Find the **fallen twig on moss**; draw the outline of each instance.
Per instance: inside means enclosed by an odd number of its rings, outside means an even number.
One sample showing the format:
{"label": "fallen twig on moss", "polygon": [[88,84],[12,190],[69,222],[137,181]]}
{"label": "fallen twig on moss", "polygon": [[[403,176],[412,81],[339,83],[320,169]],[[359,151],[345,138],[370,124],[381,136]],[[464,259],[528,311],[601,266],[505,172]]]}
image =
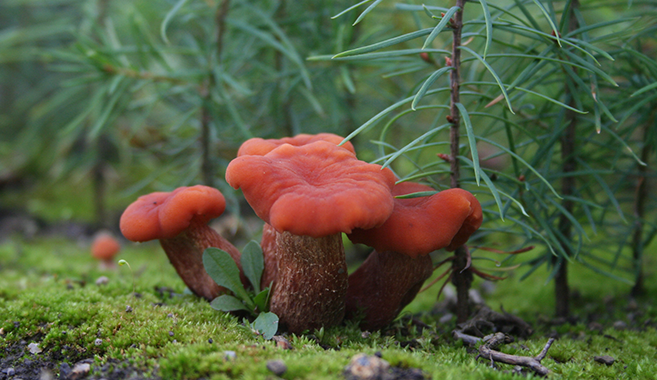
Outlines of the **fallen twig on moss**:
{"label": "fallen twig on moss", "polygon": [[495,350],[499,346],[504,343],[509,343],[513,341],[512,337],[499,332],[485,337],[483,339],[462,333],[461,331],[455,330],[453,333],[454,338],[463,340],[467,344],[474,345],[483,340],[483,344],[479,346],[479,356],[489,359],[491,363],[498,362],[525,367],[530,369],[540,376],[547,376],[551,371],[541,364],[549,349],[554,342],[554,338],[550,338],[540,353],[535,357],[522,356],[506,354]]}

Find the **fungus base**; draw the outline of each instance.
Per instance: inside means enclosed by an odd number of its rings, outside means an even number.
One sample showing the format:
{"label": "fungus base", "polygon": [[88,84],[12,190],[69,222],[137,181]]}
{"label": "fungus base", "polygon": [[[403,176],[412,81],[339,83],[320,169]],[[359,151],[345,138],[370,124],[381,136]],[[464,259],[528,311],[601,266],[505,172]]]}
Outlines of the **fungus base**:
{"label": "fungus base", "polygon": [[426,279],[430,277],[433,271],[433,264],[429,255],[412,258],[406,255],[391,251],[378,252],[375,249],[354,273],[349,276],[349,286],[346,299],[347,317],[352,319],[362,315],[361,328],[374,330],[382,328],[393,321],[402,309],[414,299]]}
{"label": "fungus base", "polygon": [[300,333],[304,331],[337,325],[342,321],[345,311],[345,299],[347,288],[347,270],[341,234],[318,238],[294,235],[288,232],[276,233],[278,273],[272,292],[270,310],[279,316],[281,327],[293,333]]}
{"label": "fungus base", "polygon": [[[173,238],[160,240],[161,245],[178,274],[193,293],[208,300],[212,300],[222,293],[226,293],[228,289],[218,286],[207,273],[204,267],[202,257],[204,250],[210,247],[216,247],[229,253],[240,269],[241,278],[243,276],[240,261],[240,252],[229,242],[218,234],[215,230],[204,224],[197,224]],[[246,279],[242,278],[243,284]]]}

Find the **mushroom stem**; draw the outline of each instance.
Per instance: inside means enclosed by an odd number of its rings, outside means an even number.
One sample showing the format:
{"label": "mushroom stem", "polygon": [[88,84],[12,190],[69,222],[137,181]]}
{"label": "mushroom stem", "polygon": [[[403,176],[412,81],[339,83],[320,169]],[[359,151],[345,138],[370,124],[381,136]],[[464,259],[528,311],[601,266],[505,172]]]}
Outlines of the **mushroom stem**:
{"label": "mushroom stem", "polygon": [[301,333],[306,330],[310,330],[337,325],[342,321],[345,311],[345,298],[347,290],[347,270],[341,233],[318,238],[295,235],[288,232],[276,232],[276,255],[278,259],[278,274],[272,291],[270,309],[278,316],[281,327],[292,333]]}
{"label": "mushroom stem", "polygon": [[190,227],[173,238],[160,239],[161,245],[175,269],[183,281],[190,289],[195,294],[208,300],[212,300],[222,293],[229,292],[224,288],[219,286],[207,273],[204,267],[202,258],[204,250],[210,247],[216,247],[229,253],[240,269],[240,275],[244,284],[248,283],[242,272],[240,261],[241,254],[234,246],[206,224],[192,221]]}
{"label": "mushroom stem", "polygon": [[371,330],[377,330],[391,323],[406,305],[413,300],[421,288],[424,281],[430,277],[433,271],[433,264],[429,255],[425,255],[414,258],[392,251],[379,252],[374,250],[357,270],[349,276],[346,300],[346,308],[347,318],[363,317],[360,323],[361,328]]}
{"label": "mushroom stem", "polygon": [[278,259],[276,255],[276,240],[277,232],[269,223],[265,223],[263,227],[261,243],[261,248],[263,252],[264,263],[265,265],[261,281],[261,290],[269,286],[276,279],[278,271]]}

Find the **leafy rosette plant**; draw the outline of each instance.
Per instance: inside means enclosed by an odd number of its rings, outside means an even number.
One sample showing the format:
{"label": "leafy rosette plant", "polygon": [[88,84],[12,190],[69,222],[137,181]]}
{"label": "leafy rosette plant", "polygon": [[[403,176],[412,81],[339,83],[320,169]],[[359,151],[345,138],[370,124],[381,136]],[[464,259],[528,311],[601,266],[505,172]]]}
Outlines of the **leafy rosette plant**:
{"label": "leafy rosette plant", "polygon": [[268,340],[274,336],[278,329],[278,316],[269,311],[269,302],[270,286],[260,291],[262,274],[264,269],[264,261],[261,247],[257,242],[251,241],[244,247],[240,260],[243,272],[254,290],[254,294],[246,290],[240,278],[240,269],[229,253],[218,248],[210,247],[205,250],[202,258],[204,267],[209,276],[220,286],[230,290],[233,294],[222,294],[211,301],[211,307],[217,310],[225,312],[245,311],[257,318],[248,325],[252,331]]}

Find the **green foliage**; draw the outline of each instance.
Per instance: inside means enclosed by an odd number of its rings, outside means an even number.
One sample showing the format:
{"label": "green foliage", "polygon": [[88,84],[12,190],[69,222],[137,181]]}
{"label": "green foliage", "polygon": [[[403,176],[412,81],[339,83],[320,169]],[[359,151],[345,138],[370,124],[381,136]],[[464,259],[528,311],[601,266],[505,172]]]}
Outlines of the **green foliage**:
{"label": "green foliage", "polygon": [[278,317],[273,313],[269,312],[269,296],[270,288],[268,287],[260,291],[260,281],[264,268],[264,262],[263,253],[258,243],[251,240],[245,247],[241,256],[241,265],[255,292],[253,296],[245,289],[240,279],[240,271],[236,264],[228,253],[217,248],[207,248],[203,254],[204,269],[217,284],[228,289],[233,292],[234,296],[225,294],[218,297],[211,301],[212,308],[225,312],[244,310],[257,317],[249,326],[251,330],[269,340],[275,335],[278,329]]}
{"label": "green foliage", "polygon": [[[553,278],[565,263],[576,263],[620,281],[629,282],[640,264],[628,254],[628,245],[643,247],[647,236],[630,244],[628,231],[637,231],[637,224],[628,222],[634,188],[632,174],[654,155],[652,136],[645,141],[645,158],[639,152],[643,146],[635,138],[643,126],[648,131],[655,131],[651,95],[638,102],[631,95],[654,91],[654,65],[641,50],[654,45],[655,6],[642,1],[628,8],[626,3],[586,1],[560,3],[524,0],[496,3],[481,0],[467,3],[462,10],[412,2],[388,5],[376,2],[357,17],[378,18],[391,13],[396,25],[357,44],[329,55],[316,55],[312,60],[331,61],[338,66],[359,64],[374,67],[399,88],[398,95],[348,135],[349,140],[365,134],[379,146],[377,161],[394,169],[401,180],[424,181],[441,190],[449,185],[450,165],[435,154],[447,154],[447,125],[442,122],[451,106],[458,108],[464,133],[459,145],[460,185],[477,195],[484,208],[484,225],[470,240],[470,245],[491,245],[511,250],[534,245],[539,254],[508,257],[505,262],[524,260],[526,277],[547,265]],[[452,71],[452,17],[462,11],[464,20],[460,50],[460,102],[450,106],[450,94],[455,90],[447,74]],[[566,130],[571,126],[576,130],[567,144],[575,147],[572,154],[563,155]],[[639,209],[653,216],[655,208],[642,201]],[[571,170],[563,166],[566,161],[575,162]],[[367,25],[375,31],[380,22]],[[356,11],[354,6],[339,15]],[[629,65],[623,60],[631,56]]]}

